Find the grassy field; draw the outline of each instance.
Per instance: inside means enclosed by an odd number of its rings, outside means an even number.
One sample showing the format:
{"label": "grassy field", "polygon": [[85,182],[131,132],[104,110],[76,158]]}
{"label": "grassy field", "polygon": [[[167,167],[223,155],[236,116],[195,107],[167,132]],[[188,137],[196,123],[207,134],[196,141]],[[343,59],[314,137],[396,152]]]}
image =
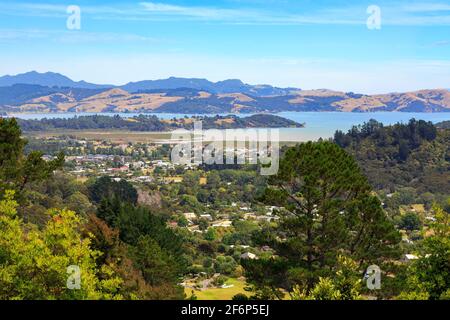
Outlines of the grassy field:
{"label": "grassy field", "polygon": [[[230,288],[213,288],[200,291],[194,290],[195,295],[197,296],[198,300],[231,300],[233,296],[239,293],[248,294],[244,289],[246,285],[245,281],[233,278],[227,279],[226,285],[234,285]],[[191,296],[192,289],[188,288],[185,288],[185,292],[187,297]]]}
{"label": "grassy field", "polygon": [[[170,132],[144,132],[120,130],[52,130],[54,131],[36,132],[25,132],[24,137],[42,138],[66,136],[73,136],[79,139],[96,140],[103,140],[115,143],[152,143],[159,144],[176,143],[176,141],[171,141],[172,133]],[[290,142],[280,141],[280,146],[286,145],[291,146],[296,144],[296,142]],[[206,140],[205,139],[204,144],[208,144],[211,142]]]}
{"label": "grassy field", "polygon": [[61,130],[59,131],[33,132],[26,132],[24,136],[31,136],[37,138],[41,137],[41,138],[65,136],[73,136],[81,139],[96,140],[100,139],[117,143],[126,143],[130,142],[135,143],[139,142],[144,143],[156,143],[162,140],[170,140],[171,136],[171,132],[142,132],[119,130],[109,130],[111,131],[103,130]]}

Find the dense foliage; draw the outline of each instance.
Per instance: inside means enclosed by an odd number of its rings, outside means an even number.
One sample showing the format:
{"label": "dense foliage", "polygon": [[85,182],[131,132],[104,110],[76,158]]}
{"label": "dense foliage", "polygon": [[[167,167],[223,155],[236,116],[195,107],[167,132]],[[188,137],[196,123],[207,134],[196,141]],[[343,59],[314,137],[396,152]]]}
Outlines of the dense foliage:
{"label": "dense foliage", "polygon": [[[60,169],[64,160],[63,155],[52,161],[44,161],[38,151],[24,157],[23,151],[26,141],[21,138],[21,132],[15,120],[0,119],[1,147],[3,151],[0,167],[2,187],[0,197],[0,299],[179,299],[184,297],[183,291],[178,285],[183,259],[183,249],[181,239],[166,227],[165,221],[143,208],[137,207],[137,191],[126,182],[116,182],[106,178],[95,181],[84,189],[77,183],[63,175],[55,174],[53,170]],[[69,286],[73,267],[79,270],[80,280],[79,286],[74,289]],[[100,202],[96,216],[92,207]],[[70,205],[77,213],[66,209]]]}
{"label": "dense foliage", "polygon": [[[281,217],[281,222],[259,234],[259,240],[275,249],[277,256],[266,260],[251,261],[244,264],[249,281],[255,286],[257,296],[264,298],[271,297],[282,297],[281,288],[290,291],[297,285],[310,292],[321,276],[327,276],[332,273],[339,254],[344,253],[357,262],[359,266],[380,262],[387,257],[395,257],[397,244],[400,240],[399,234],[383,210],[377,197],[371,194],[370,186],[360,171],[356,162],[338,146],[329,142],[307,143],[288,149],[280,163],[280,171],[270,181],[271,186],[266,191],[262,201],[283,207],[287,210]],[[275,275],[277,280],[268,282],[267,272]]]}
{"label": "dense foliage", "polygon": [[377,189],[383,189],[389,192],[394,192],[403,187],[413,187],[419,194],[427,192],[438,193],[446,193],[450,188],[450,146],[450,132],[446,130],[439,130],[431,123],[420,120],[411,119],[408,124],[398,124],[386,127],[374,120],[368,122],[361,126],[355,126],[347,134],[337,131],[334,138],[335,143],[342,147],[349,153],[354,156],[371,184]]}

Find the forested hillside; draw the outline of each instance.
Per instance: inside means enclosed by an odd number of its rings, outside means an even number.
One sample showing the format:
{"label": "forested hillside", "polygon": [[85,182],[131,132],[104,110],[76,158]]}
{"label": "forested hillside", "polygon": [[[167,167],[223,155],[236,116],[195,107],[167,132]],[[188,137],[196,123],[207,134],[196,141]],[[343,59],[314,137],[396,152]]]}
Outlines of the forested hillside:
{"label": "forested hillside", "polygon": [[385,190],[389,193],[404,187],[414,188],[419,194],[429,192],[438,194],[443,193],[448,194],[450,187],[450,130],[438,129],[432,124],[422,121],[411,120],[408,124],[400,124],[386,127],[373,120],[361,126],[355,126],[347,134],[337,131],[334,137],[334,141],[355,157],[363,171],[367,176],[374,187],[379,190]]}

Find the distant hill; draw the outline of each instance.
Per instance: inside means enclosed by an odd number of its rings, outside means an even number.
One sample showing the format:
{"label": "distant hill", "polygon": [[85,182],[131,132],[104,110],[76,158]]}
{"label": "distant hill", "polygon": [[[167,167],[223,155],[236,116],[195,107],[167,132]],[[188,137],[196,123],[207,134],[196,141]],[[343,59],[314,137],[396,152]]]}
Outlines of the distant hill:
{"label": "distant hill", "polygon": [[194,127],[194,121],[201,120],[203,129],[229,129],[252,128],[279,128],[294,127],[299,128],[304,126],[292,120],[273,115],[259,114],[243,118],[232,115],[230,116],[197,117],[162,120],[155,116],[143,115],[127,118],[116,116],[95,115],[91,116],[83,116],[65,119],[63,118],[58,118],[35,120],[28,120],[18,119],[19,124],[24,132],[37,131],[60,130],[94,130],[103,129],[108,130],[115,129],[135,131],[168,131],[178,129],[185,129],[192,130]]}
{"label": "distant hill", "polygon": [[113,86],[108,85],[100,85],[89,83],[82,81],[76,82],[65,76],[58,73],[49,72],[43,73],[39,73],[35,71],[31,71],[26,73],[14,75],[7,75],[0,77],[0,87],[11,86],[17,84],[24,84],[45,86],[52,87],[64,87],[79,88],[90,89],[109,88]]}
{"label": "distant hill", "polygon": [[164,80],[149,80],[137,82],[131,82],[121,87],[123,89],[129,92],[140,92],[148,90],[160,90],[186,88],[202,91],[206,91],[210,93],[216,94],[239,93],[248,94],[256,96],[277,95],[288,95],[293,90],[297,90],[292,88],[278,88],[267,85],[256,85],[256,86],[245,84],[240,80],[235,79],[216,82],[212,82],[205,79],[187,78],[180,78],[172,77]]}
{"label": "distant hill", "polygon": [[[50,87],[33,84],[15,84],[8,87],[0,87],[0,105],[21,105],[29,102],[33,104],[39,101],[46,101],[48,106],[52,109],[58,111],[58,105],[63,102],[74,101],[81,100],[104,91],[104,89],[93,89],[75,88],[65,87],[67,88]],[[48,97],[47,101],[44,97]]]}
{"label": "distant hill", "polygon": [[293,88],[279,88],[267,85],[250,85],[236,79],[214,82],[205,79],[172,77],[167,79],[132,82],[119,87],[91,84],[83,81],[77,82],[57,73],[44,73],[31,72],[14,76],[5,76],[0,78],[0,112],[137,112],[141,113],[160,112],[200,114],[235,113],[272,113],[286,111],[325,111],[358,112],[393,111],[404,112],[450,112],[450,91],[443,89],[422,90],[413,92],[367,95],[322,89],[316,90],[304,90]]}
{"label": "distant hill", "polygon": [[5,87],[17,84],[22,84],[37,85],[51,87],[63,87],[93,89],[101,89],[118,87],[131,93],[139,92],[158,89],[163,90],[185,88],[200,90],[218,94],[223,93],[232,93],[239,92],[251,94],[258,96],[263,95],[277,95],[288,94],[292,89],[288,88],[286,89],[273,87],[268,85],[262,85],[254,86],[245,84],[241,81],[236,79],[221,81],[215,83],[205,79],[189,78],[181,78],[171,77],[167,79],[157,80],[147,80],[136,82],[131,82],[123,86],[105,85],[101,85],[90,83],[83,81],[76,82],[61,74],[52,72],[41,73],[34,71],[15,75],[6,75],[0,78],[0,87]]}

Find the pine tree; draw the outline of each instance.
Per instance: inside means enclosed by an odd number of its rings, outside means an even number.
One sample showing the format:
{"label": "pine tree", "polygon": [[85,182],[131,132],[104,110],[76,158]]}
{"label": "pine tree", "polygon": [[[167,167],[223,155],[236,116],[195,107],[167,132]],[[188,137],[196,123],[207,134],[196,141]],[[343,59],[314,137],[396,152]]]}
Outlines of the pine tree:
{"label": "pine tree", "polygon": [[381,262],[383,258],[396,254],[396,246],[400,240],[400,236],[383,210],[377,197],[373,195],[367,180],[352,157],[339,147],[331,142],[310,142],[301,144],[287,150],[280,162],[280,169],[277,175],[271,178],[270,183],[262,200],[267,203],[284,207],[280,212],[280,219],[276,226],[261,233],[256,241],[267,244],[275,250],[276,256],[268,260],[263,259],[243,262],[248,280],[258,291],[272,291],[278,298],[280,288],[290,291],[296,284],[310,292],[320,277],[332,275],[339,255],[344,254],[356,261],[361,269],[366,265]]}

